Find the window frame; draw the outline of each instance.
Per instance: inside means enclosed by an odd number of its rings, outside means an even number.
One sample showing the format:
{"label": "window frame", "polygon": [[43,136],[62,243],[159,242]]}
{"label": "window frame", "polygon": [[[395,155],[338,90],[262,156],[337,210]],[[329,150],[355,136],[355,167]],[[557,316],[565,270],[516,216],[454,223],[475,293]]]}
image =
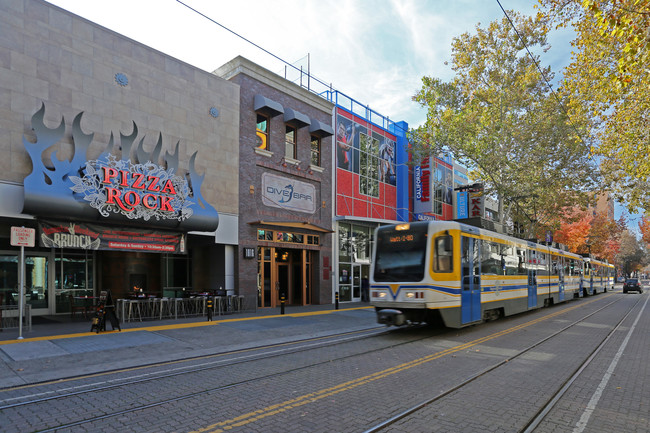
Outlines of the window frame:
{"label": "window frame", "polygon": [[[321,137],[314,135],[310,135],[310,164],[314,166],[321,167],[321,149],[322,141]],[[313,147],[316,142],[316,149]],[[316,158],[316,161],[313,160]]]}
{"label": "window frame", "polygon": [[[436,273],[452,273],[454,270],[454,247],[453,249],[454,240],[452,235],[447,234],[435,237],[433,241],[434,256],[433,265],[433,271]],[[445,249],[445,246],[449,246],[449,249]],[[440,254],[441,251],[447,254]],[[440,249],[440,244],[442,244],[442,249]],[[445,261],[441,260],[445,257]]]}
{"label": "window frame", "polygon": [[[297,159],[297,128],[294,126],[289,124],[285,124],[285,157],[293,159],[293,160]],[[293,134],[293,141],[288,141],[288,136],[291,131]],[[290,147],[292,151],[292,155],[287,153]]]}
{"label": "window frame", "polygon": [[[262,113],[256,112],[256,136],[261,138],[263,142],[264,148],[256,143],[255,148],[263,150],[270,151],[270,135],[269,130],[270,132],[270,117]],[[258,127],[262,122],[260,122],[260,118],[263,118],[266,124],[266,130],[263,130]]]}
{"label": "window frame", "polygon": [[364,195],[375,198],[379,198],[380,194],[380,182],[379,175],[380,171],[379,154],[379,139],[370,133],[368,134],[361,132],[359,135],[359,156],[360,160],[359,167],[359,192]]}

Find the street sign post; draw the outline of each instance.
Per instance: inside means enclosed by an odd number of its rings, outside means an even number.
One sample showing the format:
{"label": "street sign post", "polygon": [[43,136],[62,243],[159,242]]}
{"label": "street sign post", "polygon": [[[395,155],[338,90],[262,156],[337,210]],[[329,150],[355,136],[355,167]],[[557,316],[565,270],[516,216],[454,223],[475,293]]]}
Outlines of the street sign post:
{"label": "street sign post", "polygon": [[11,227],[10,245],[15,246],[20,246],[21,250],[20,259],[20,271],[19,294],[19,335],[18,339],[23,339],[22,334],[22,326],[24,310],[24,280],[25,276],[24,253],[24,247],[34,247],[35,243],[35,229],[22,227]]}

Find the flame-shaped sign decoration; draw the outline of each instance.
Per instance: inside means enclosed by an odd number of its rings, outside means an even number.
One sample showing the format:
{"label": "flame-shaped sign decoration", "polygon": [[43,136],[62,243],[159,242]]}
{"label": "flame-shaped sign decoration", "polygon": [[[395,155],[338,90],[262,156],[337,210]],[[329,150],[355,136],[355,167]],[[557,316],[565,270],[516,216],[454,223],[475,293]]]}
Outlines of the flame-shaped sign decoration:
{"label": "flame-shaped sign decoration", "polygon": [[[137,148],[133,146],[138,134],[137,124],[133,123],[133,132],[129,135],[120,134],[122,155],[121,159],[111,153],[114,145],[112,132],[106,148],[97,159],[88,160],[87,153],[94,134],[85,134],[81,129],[82,112],[76,115],[72,127],[74,153],[72,159],[59,159],[56,152],[51,152],[51,166],[44,164],[43,153],[60,141],[66,131],[63,117],[58,128],[49,129],[43,123],[45,108],[44,104],[32,118],[32,126],[38,138],[34,144],[23,138],[24,146],[32,161],[33,172],[24,179],[25,191],[24,211],[39,216],[76,218],[96,220],[98,214],[108,219],[143,221],[149,225],[186,230],[213,231],[218,227],[219,216],[216,210],[202,198],[200,191],[205,175],[198,175],[195,170],[196,152],[190,157],[188,179],[174,174],[179,167],[177,142],[174,154],[165,152],[166,169],[156,164],[162,149],[162,135],[160,135],[153,151],[148,154],[143,148],[144,137],[140,139]],[[135,161],[129,157],[132,149],[135,154]]]}

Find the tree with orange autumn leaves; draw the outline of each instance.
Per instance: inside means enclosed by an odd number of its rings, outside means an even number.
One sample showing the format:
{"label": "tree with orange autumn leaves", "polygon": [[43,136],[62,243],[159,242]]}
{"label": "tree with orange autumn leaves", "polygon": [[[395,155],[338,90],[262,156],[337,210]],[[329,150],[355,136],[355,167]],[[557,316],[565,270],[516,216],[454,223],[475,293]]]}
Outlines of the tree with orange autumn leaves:
{"label": "tree with orange autumn leaves", "polygon": [[639,228],[642,235],[642,240],[648,245],[650,245],[650,215],[644,215],[641,220],[639,224]]}
{"label": "tree with orange autumn leaves", "polygon": [[580,254],[590,253],[596,257],[607,260],[611,263],[615,263],[620,249],[620,234],[626,230],[626,221],[624,217],[616,221],[609,219],[605,213],[595,213],[591,210],[572,209],[566,212],[563,218],[559,223],[559,228],[554,233],[554,241],[566,245],[569,251]]}

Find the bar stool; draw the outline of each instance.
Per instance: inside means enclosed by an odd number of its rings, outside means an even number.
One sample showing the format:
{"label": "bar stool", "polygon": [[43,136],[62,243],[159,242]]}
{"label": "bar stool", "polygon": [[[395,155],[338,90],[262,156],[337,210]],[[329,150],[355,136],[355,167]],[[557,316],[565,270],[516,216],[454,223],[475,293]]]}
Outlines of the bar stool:
{"label": "bar stool", "polygon": [[224,296],[215,296],[214,298],[214,302],[219,315],[220,315],[224,314],[227,308],[227,298]]}
{"label": "bar stool", "polygon": [[131,321],[132,318],[135,319],[136,315],[140,322],[142,319],[141,305],[138,300],[126,300],[127,308],[126,306],[127,311],[126,312],[127,316],[125,321]]}
{"label": "bar stool", "polygon": [[160,298],[159,301],[160,306],[159,307],[159,318],[162,320],[163,317],[167,318],[172,316],[172,312],[170,300],[169,298]]}
{"label": "bar stool", "polygon": [[174,313],[176,320],[180,314],[181,315],[185,318],[187,314],[186,303],[187,300],[183,298],[175,298],[174,303],[175,307],[175,311]]}
{"label": "bar stool", "polygon": [[236,312],[237,310],[237,295],[228,295],[228,299],[229,309],[231,312]]}

